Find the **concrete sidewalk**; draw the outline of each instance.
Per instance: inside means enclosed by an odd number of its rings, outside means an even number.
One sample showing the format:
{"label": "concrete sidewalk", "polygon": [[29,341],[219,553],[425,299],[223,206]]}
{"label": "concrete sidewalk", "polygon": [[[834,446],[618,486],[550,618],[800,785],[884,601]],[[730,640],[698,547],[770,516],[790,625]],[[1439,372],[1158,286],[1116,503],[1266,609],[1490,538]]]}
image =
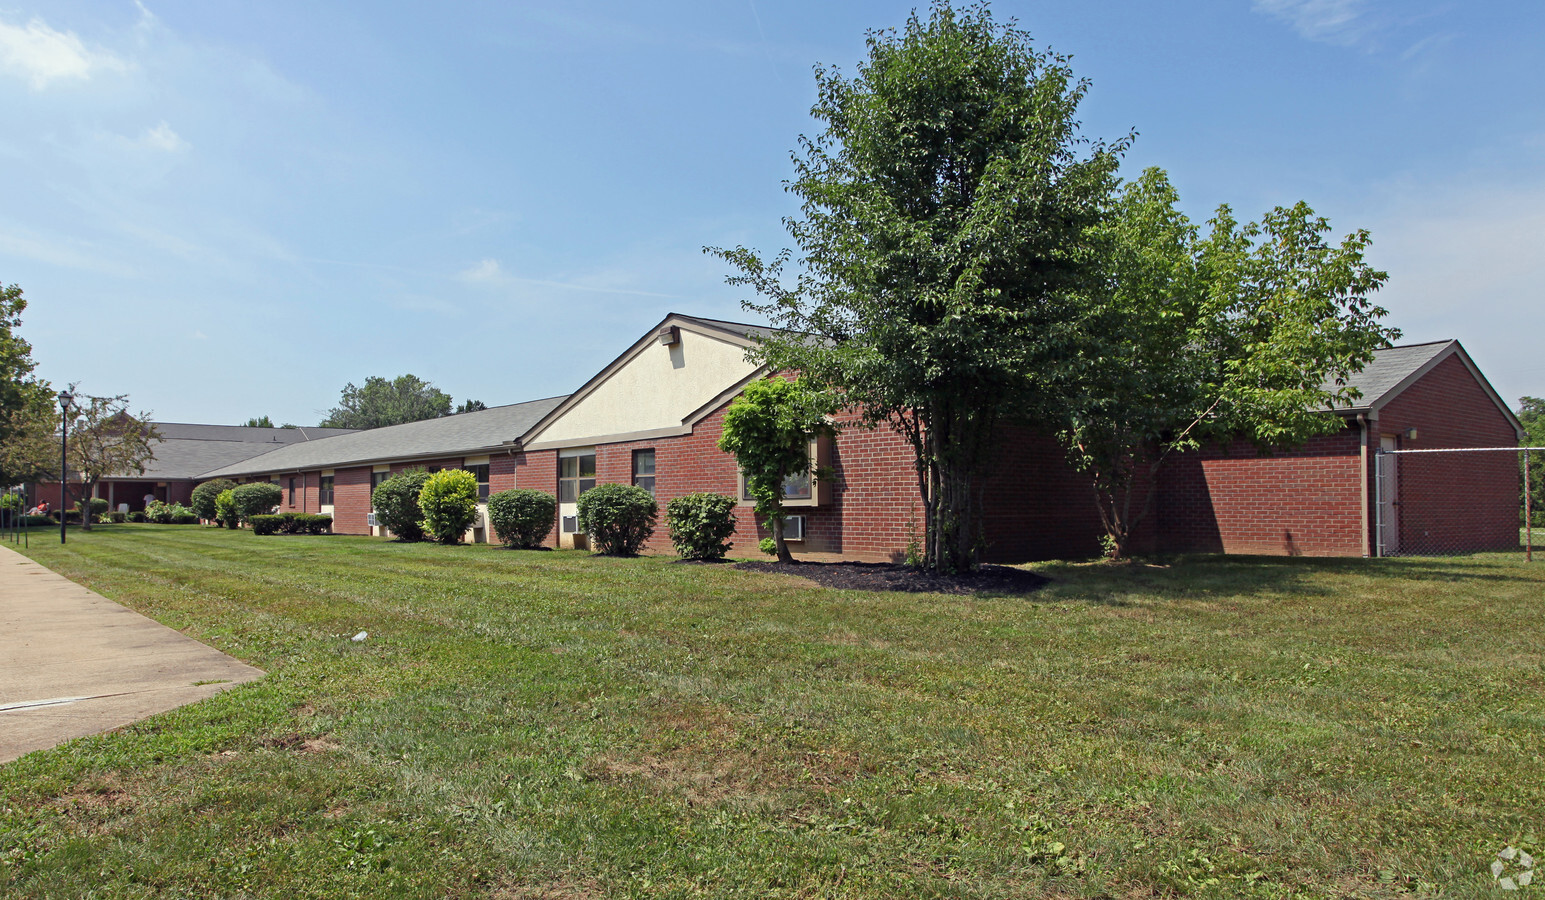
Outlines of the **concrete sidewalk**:
{"label": "concrete sidewalk", "polygon": [[229,687],[259,678],[263,672],[69,581],[8,548],[0,547],[0,764],[76,737],[103,732],[213,695]]}

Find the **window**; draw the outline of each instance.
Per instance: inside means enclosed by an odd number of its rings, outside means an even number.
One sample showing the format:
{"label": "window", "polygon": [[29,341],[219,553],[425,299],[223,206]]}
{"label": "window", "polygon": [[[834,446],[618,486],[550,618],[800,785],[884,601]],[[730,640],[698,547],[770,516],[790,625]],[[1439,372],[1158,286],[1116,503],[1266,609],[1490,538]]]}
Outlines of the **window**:
{"label": "window", "polygon": [[465,467],[467,471],[472,472],[477,480],[478,498],[479,502],[486,502],[490,494],[489,481],[490,466],[486,464],[478,464]]}
{"label": "window", "polygon": [[334,476],[330,475],[320,476],[319,491],[319,505],[330,505],[334,503]]}
{"label": "window", "polygon": [[296,502],[296,478],[291,476],[288,480],[288,505],[294,506]]}
{"label": "window", "polygon": [[371,498],[371,509],[374,510],[373,496],[376,488],[383,482],[392,476],[391,471],[382,471],[380,472],[372,472],[370,484]]}
{"label": "window", "polygon": [[656,453],[654,449],[632,451],[632,485],[646,489],[653,497],[655,490]]}
{"label": "window", "polygon": [[[783,500],[786,504],[801,505],[815,505],[815,483],[811,473],[808,472],[786,478],[783,485]],[[745,501],[755,501],[750,493],[745,480],[744,473],[740,474],[740,500]],[[818,461],[818,439],[812,438],[809,442],[808,452],[813,467]]]}
{"label": "window", "polygon": [[559,503],[575,503],[579,495],[595,487],[596,483],[596,457],[594,452],[579,456],[565,457],[560,460],[559,483]]}

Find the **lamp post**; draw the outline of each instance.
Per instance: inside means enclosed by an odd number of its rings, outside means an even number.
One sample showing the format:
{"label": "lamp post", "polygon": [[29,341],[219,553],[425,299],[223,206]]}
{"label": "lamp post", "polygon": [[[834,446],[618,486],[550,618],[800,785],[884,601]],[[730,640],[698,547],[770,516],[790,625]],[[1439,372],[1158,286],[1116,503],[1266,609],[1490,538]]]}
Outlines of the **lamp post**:
{"label": "lamp post", "polygon": [[60,495],[59,508],[61,545],[66,543],[66,522],[67,446],[70,412],[73,407],[74,395],[67,390],[60,393],[58,399],[61,410],[61,450]]}

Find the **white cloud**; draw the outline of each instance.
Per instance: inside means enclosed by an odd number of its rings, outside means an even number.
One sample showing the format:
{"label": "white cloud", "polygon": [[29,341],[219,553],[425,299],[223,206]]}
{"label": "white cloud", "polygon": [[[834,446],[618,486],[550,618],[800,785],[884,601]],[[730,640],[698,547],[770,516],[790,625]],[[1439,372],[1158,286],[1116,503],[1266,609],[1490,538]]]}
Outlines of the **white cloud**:
{"label": "white cloud", "polygon": [[464,270],[457,275],[459,279],[466,282],[483,284],[498,283],[503,280],[502,268],[497,260],[486,258],[478,263]]}
{"label": "white cloud", "polygon": [[172,129],[165,120],[153,128],[147,128],[139,140],[140,145],[152,149],[175,153],[188,149],[189,144]]}
{"label": "white cloud", "polygon": [[1256,12],[1272,16],[1289,24],[1302,36],[1311,40],[1347,46],[1354,44],[1365,34],[1369,27],[1364,15],[1365,0],[1253,0],[1252,7]]}
{"label": "white cloud", "polygon": [[95,71],[124,71],[128,66],[110,52],[90,49],[72,32],[56,31],[39,18],[33,18],[24,27],[0,22],[0,67],[27,80],[34,91],[44,90],[51,82],[65,80],[88,80]]}

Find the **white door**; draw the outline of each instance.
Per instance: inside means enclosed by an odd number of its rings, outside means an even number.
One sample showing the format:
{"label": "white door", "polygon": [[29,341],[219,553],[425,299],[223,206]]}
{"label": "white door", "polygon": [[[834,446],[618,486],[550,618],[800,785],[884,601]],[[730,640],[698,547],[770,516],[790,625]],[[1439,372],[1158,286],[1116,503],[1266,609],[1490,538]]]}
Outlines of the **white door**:
{"label": "white door", "polygon": [[577,448],[560,452],[558,493],[559,531],[559,548],[585,549],[589,547],[587,535],[580,533],[577,524],[577,500],[580,494],[596,486],[596,457],[594,448]]}
{"label": "white door", "polygon": [[1380,510],[1380,542],[1382,555],[1393,555],[1399,553],[1399,512],[1398,493],[1399,487],[1397,455],[1389,452],[1397,449],[1397,438],[1392,435],[1381,435],[1380,449],[1386,452],[1381,455],[1377,475],[1380,480],[1379,490]]}

